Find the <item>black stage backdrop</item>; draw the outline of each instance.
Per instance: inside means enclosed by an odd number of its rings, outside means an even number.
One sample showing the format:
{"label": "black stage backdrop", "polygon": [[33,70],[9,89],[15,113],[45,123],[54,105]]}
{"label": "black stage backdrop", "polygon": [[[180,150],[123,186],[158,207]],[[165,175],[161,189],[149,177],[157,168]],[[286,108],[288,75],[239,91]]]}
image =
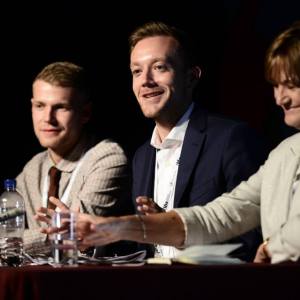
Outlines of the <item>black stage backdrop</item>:
{"label": "black stage backdrop", "polygon": [[264,135],[271,147],[293,132],[283,124],[280,110],[275,107],[271,86],[264,80],[263,69],[264,54],[270,42],[278,33],[300,17],[300,1],[251,0],[167,1],[159,0],[134,2],[130,1],[70,1],[52,1],[12,1],[6,4],[1,4],[1,93],[1,114],[0,123],[2,130],[0,183],[6,178],[16,176],[31,157],[41,149],[33,134],[30,109],[31,87],[32,80],[42,67],[51,62],[67,60],[83,65],[89,71],[94,87],[94,116],[92,124],[98,135],[113,137],[122,144],[131,158],[136,148],[149,137],[154,124],[150,120],[146,120],[142,115],[131,90],[127,40],[130,33],[137,26],[151,20],[159,20],[172,24],[193,34],[198,49],[199,61],[203,75],[199,88],[199,95],[197,100],[210,110],[245,120]]}

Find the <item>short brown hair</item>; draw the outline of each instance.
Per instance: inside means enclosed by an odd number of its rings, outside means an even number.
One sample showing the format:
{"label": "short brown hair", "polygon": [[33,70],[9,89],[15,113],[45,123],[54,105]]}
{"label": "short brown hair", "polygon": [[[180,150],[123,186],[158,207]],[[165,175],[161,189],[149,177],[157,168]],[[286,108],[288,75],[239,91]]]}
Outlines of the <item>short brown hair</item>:
{"label": "short brown hair", "polygon": [[180,51],[185,62],[189,66],[193,66],[196,62],[194,48],[192,41],[188,35],[188,34],[179,29],[161,22],[156,21],[152,21],[141,26],[136,29],[132,33],[129,38],[129,42],[130,52],[131,53],[133,49],[139,41],[149,37],[160,36],[166,36],[174,38],[178,43]]}
{"label": "short brown hair", "polygon": [[285,76],[290,82],[296,86],[300,87],[300,22],[298,21],[286,30],[282,32],[279,36],[275,38],[268,50],[266,55],[265,66],[265,76],[267,80],[273,84],[277,84],[280,82],[280,78],[281,72],[284,72]]}
{"label": "short brown hair", "polygon": [[70,62],[55,62],[48,65],[41,70],[35,78],[34,81],[41,80],[51,84],[63,87],[70,87],[75,88],[85,96],[88,100],[90,95],[90,90],[89,81],[86,72],[83,67]]}

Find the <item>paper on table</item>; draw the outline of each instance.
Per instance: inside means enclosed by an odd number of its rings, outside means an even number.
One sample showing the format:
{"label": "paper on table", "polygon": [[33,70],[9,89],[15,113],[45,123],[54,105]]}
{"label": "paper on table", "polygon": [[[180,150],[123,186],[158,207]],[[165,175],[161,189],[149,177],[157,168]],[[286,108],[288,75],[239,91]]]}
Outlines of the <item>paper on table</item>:
{"label": "paper on table", "polygon": [[171,265],[173,262],[191,264],[239,264],[244,262],[239,259],[228,256],[231,252],[238,248],[242,246],[242,244],[215,244],[211,245],[200,245],[192,246],[181,251],[175,258],[157,257],[147,259],[147,264],[164,264]]}
{"label": "paper on table", "polygon": [[183,256],[194,257],[205,256],[210,255],[225,256],[229,254],[234,250],[238,249],[243,245],[239,243],[237,244],[218,244],[200,245],[192,246],[185,249],[180,252],[177,256],[178,257]]}
{"label": "paper on table", "polygon": [[172,261],[177,262],[195,264],[236,264],[243,263],[243,261],[239,259],[228,256],[231,252],[237,249],[243,245],[241,244],[215,244],[211,245],[200,245],[192,246],[180,252]]}

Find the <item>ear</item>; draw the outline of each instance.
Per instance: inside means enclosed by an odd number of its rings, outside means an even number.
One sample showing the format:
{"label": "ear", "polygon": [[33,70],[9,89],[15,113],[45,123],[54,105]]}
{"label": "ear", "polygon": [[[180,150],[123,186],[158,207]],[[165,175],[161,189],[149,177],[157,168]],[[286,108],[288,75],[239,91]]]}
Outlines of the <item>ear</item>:
{"label": "ear", "polygon": [[192,68],[192,72],[194,76],[197,80],[199,80],[201,76],[201,70],[199,66],[193,66]]}
{"label": "ear", "polygon": [[199,79],[200,79],[201,75],[201,70],[199,66],[192,66],[187,72],[187,86],[189,87],[193,87],[197,84]]}
{"label": "ear", "polygon": [[85,124],[90,120],[92,112],[92,104],[93,103],[89,102],[85,104],[84,104],[82,108],[81,119],[82,124]]}

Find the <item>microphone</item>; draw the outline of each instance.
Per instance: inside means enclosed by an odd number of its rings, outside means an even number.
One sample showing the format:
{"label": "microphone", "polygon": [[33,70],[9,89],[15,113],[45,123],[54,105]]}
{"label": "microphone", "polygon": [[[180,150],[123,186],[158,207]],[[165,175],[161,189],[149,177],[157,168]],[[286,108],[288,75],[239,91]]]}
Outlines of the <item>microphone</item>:
{"label": "microphone", "polygon": [[14,218],[18,216],[21,216],[25,214],[25,213],[24,209],[18,208],[15,208],[11,209],[5,212],[1,213],[0,214],[0,222],[1,222]]}

